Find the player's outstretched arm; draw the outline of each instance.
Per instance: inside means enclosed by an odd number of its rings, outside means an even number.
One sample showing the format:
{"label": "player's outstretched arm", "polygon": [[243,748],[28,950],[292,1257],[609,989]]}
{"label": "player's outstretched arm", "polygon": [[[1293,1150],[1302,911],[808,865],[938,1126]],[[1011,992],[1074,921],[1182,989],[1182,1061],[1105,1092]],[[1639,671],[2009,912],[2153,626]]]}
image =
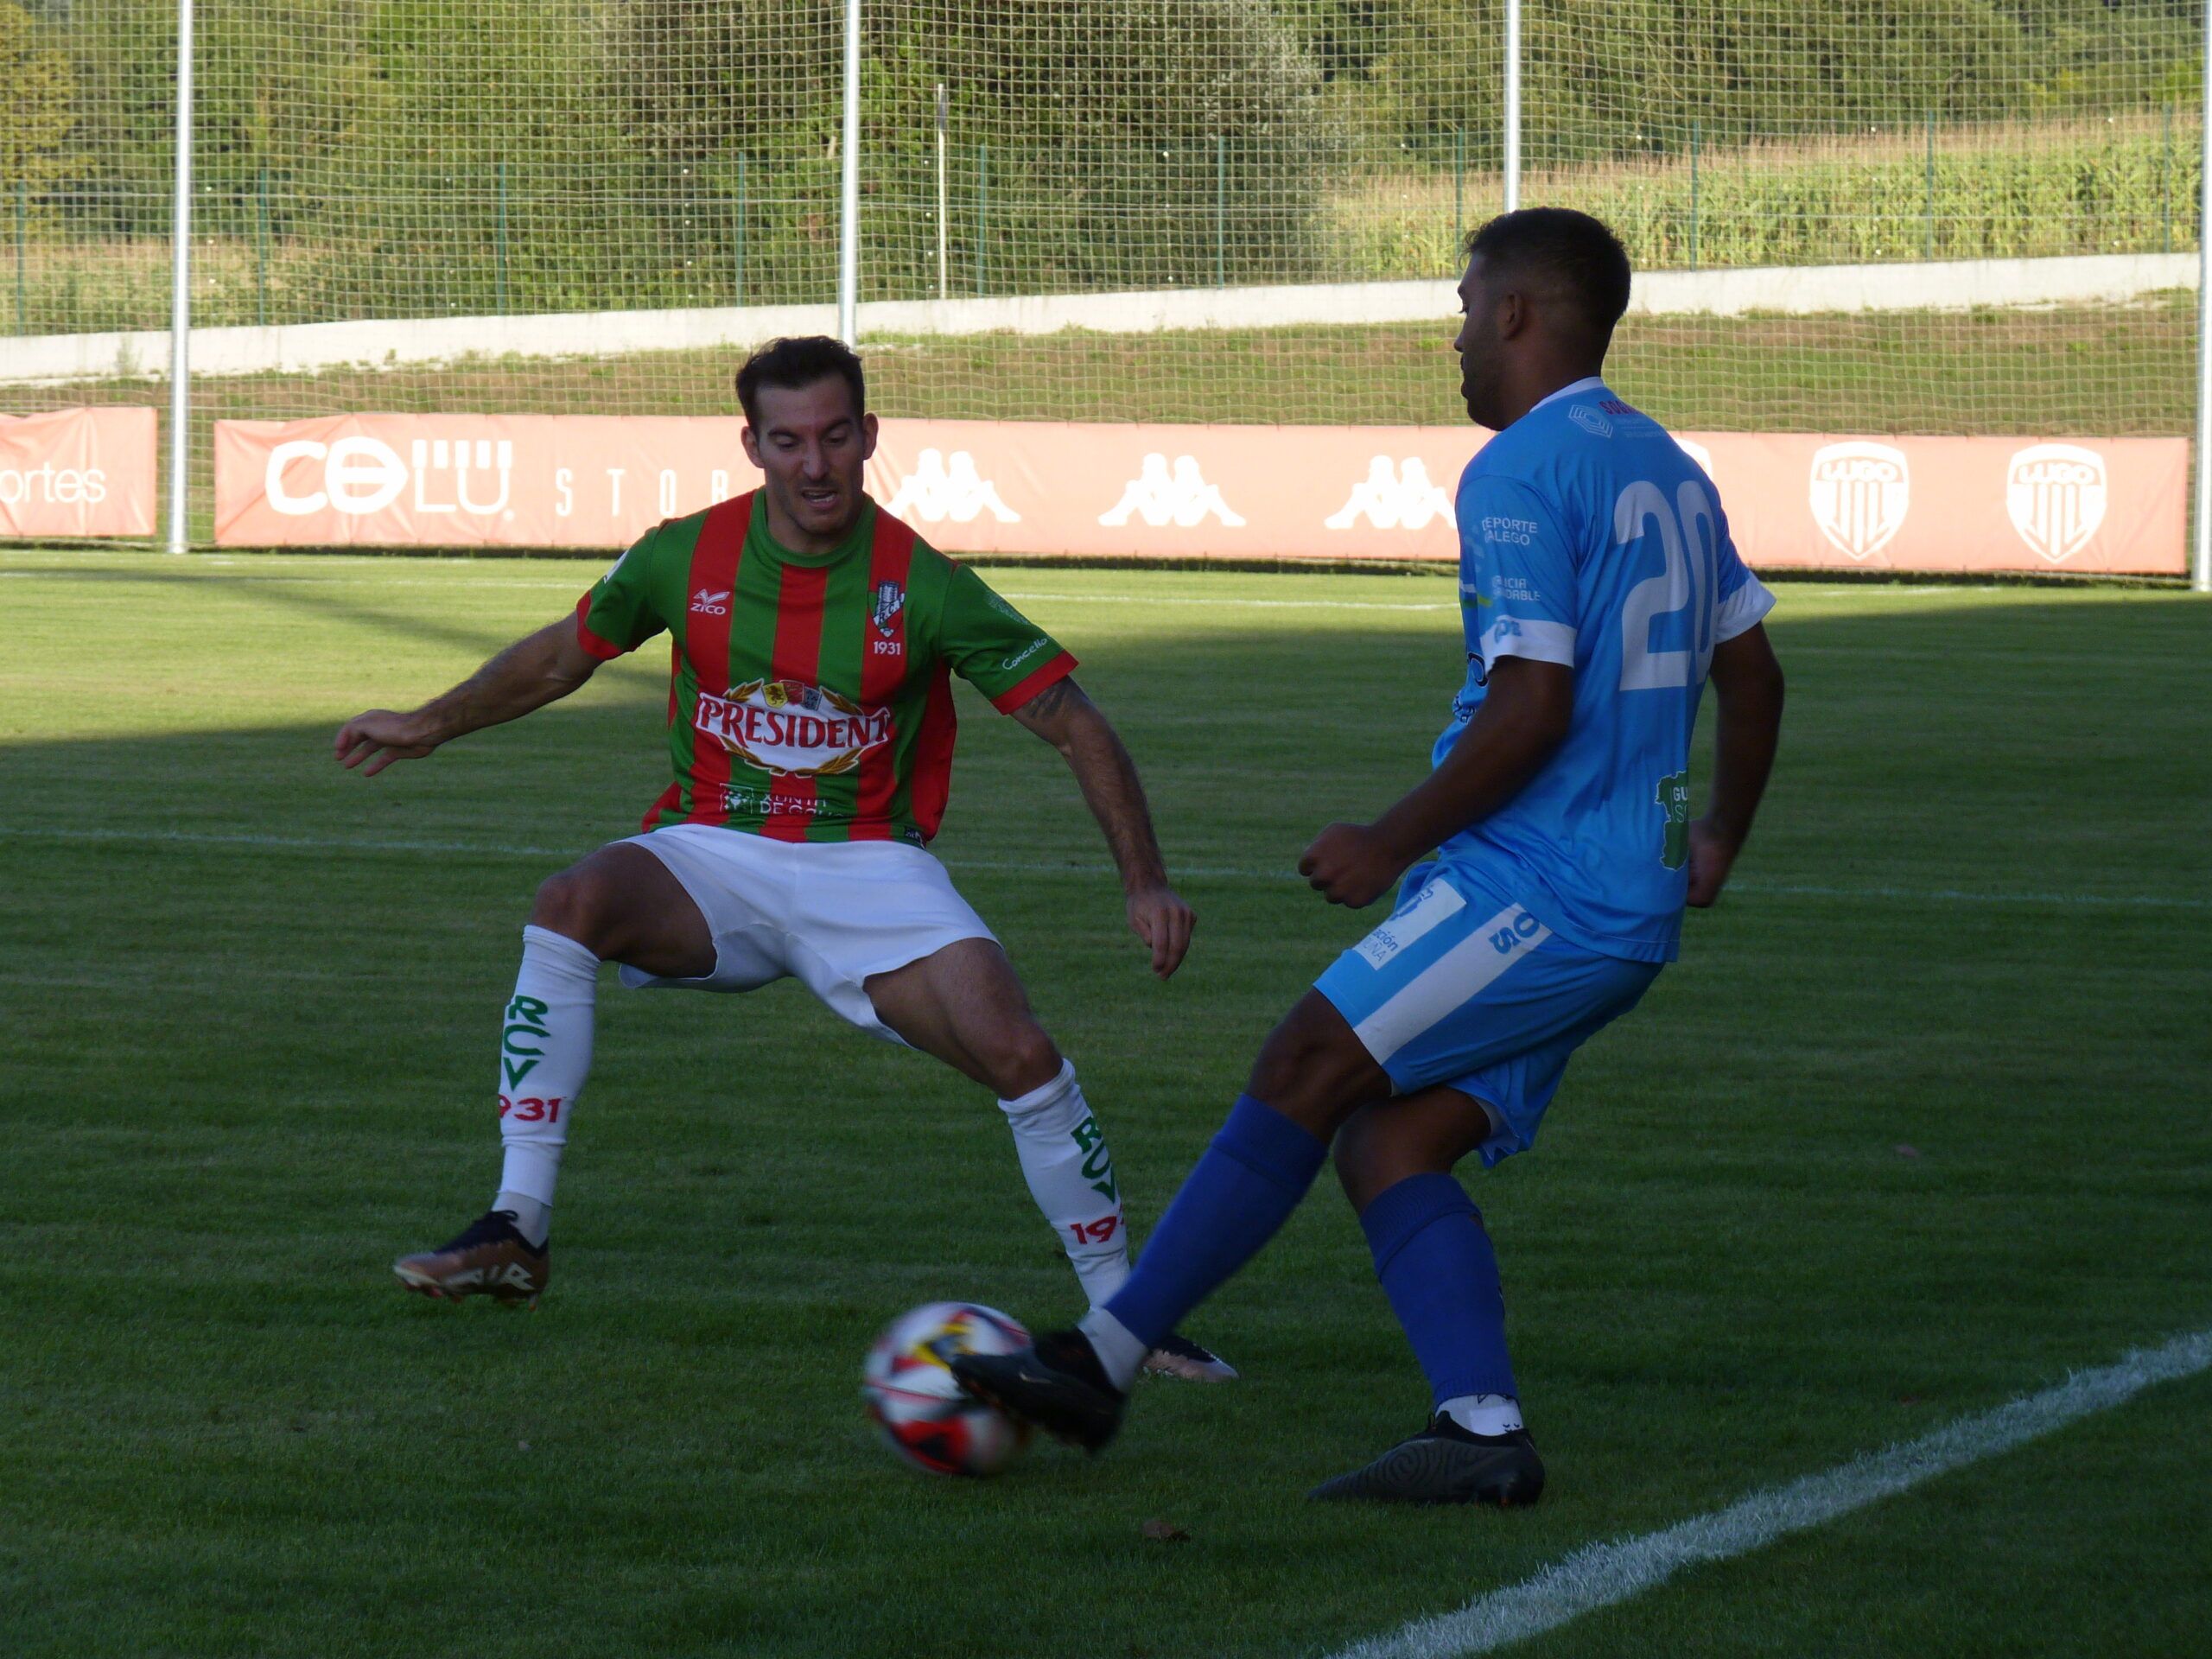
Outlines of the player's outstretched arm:
{"label": "player's outstretched arm", "polygon": [[1768,779],[1777,747],[1785,686],[1782,670],[1762,624],[1716,646],[1709,676],[1719,699],[1713,779],[1707,813],[1689,826],[1688,905],[1703,908],[1714,904],[1748,833]]}
{"label": "player's outstretched arm", "polygon": [[1573,671],[1567,666],[1507,656],[1491,664],[1485,700],[1444,763],[1372,824],[1332,823],[1318,836],[1300,860],[1298,871],[1332,902],[1361,908],[1388,891],[1411,864],[1446,839],[1508,804],[1548,760],[1567,734],[1573,715]]}
{"label": "player's outstretched arm", "polygon": [[502,650],[462,683],[410,712],[371,709],[346,722],[335,738],[334,753],[339,764],[372,777],[396,760],[423,758],[443,743],[477,729],[516,719],[575,690],[589,678],[599,664],[578,642],[574,617],[566,617]]}
{"label": "player's outstretched arm", "polygon": [[1013,711],[1013,717],[1058,750],[1067,761],[1105,837],[1128,893],[1128,914],[1131,928],[1151,950],[1153,971],[1163,979],[1174,973],[1186,954],[1194,923],[1194,914],[1169,885],[1141,781],[1133,761],[1109,721],[1071,679],[1063,677]]}

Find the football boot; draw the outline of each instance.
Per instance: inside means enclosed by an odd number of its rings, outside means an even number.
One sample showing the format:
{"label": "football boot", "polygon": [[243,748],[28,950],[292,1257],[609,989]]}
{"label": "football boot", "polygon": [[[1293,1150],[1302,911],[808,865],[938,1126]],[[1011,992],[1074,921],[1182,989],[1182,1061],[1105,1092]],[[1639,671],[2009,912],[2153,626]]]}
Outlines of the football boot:
{"label": "football boot", "polygon": [[1145,1357],[1141,1369],[1145,1374],[1201,1382],[1224,1382],[1237,1379],[1238,1370],[1208,1349],[1177,1333],[1169,1334]]}
{"label": "football boot", "polygon": [[1530,1506],[1539,1498],[1545,1483],[1544,1467],[1525,1429],[1496,1436],[1475,1435],[1440,1411],[1424,1430],[1389,1450],[1365,1466],[1315,1486],[1307,1497],[1318,1501],[1368,1501],[1414,1504],[1484,1503],[1502,1508]]}
{"label": "football boot", "polygon": [[404,1287],[438,1299],[457,1300],[472,1294],[487,1294],[501,1303],[534,1306],[550,1280],[550,1245],[533,1248],[518,1230],[513,1211],[489,1211],[438,1249],[398,1258],[392,1268]]}
{"label": "football boot", "polygon": [[950,1356],[948,1365],[963,1390],[1060,1440],[1095,1451],[1105,1446],[1118,1431],[1127,1397],[1112,1387],[1087,1339],[1079,1331],[1071,1330],[1040,1336],[1033,1346],[1002,1355],[965,1353]]}

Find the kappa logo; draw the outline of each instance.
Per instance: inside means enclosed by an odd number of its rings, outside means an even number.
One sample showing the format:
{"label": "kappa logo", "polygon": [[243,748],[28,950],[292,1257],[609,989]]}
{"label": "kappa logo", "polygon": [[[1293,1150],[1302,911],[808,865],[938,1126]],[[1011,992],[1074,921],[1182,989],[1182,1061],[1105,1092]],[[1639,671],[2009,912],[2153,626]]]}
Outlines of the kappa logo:
{"label": "kappa logo", "polygon": [[1453,517],[1451,500],[1428,476],[1423,459],[1414,455],[1396,461],[1385,454],[1372,456],[1367,477],[1353,484],[1343,507],[1323,521],[1330,530],[1350,530],[1363,517],[1378,530],[1402,529],[1417,531],[1439,519],[1448,521]]}
{"label": "kappa logo", "polygon": [[689,608],[691,613],[718,617],[728,615],[732,594],[731,590],[702,590],[694,594]]}
{"label": "kappa logo", "polygon": [[1808,499],[1812,518],[1828,542],[1857,563],[1879,551],[1895,537],[1907,516],[1910,503],[1910,470],[1906,454],[1892,446],[1869,441],[1852,441],[1824,446],[1814,454],[1809,470]]}
{"label": "kappa logo", "polygon": [[2048,443],[2024,448],[2012,457],[2007,475],[2006,504],[2011,522],[2027,546],[2055,566],[2082,550],[2097,532],[2106,515],[2109,494],[2106,463],[2099,453],[2075,445]]}
{"label": "kappa logo", "polygon": [[971,524],[987,511],[1001,524],[1020,523],[1020,516],[1005,504],[992,481],[982,478],[971,451],[953,449],[949,459],[937,448],[925,448],[918,453],[914,470],[904,477],[884,509],[894,516],[914,516],[933,524],[947,521]]}
{"label": "kappa logo", "polygon": [[1243,527],[1247,521],[1229,507],[1218,488],[1205,480],[1195,455],[1177,455],[1171,468],[1166,454],[1153,451],[1143,457],[1138,477],[1128,481],[1117,504],[1097,518],[1101,526],[1125,526],[1134,515],[1150,526],[1197,527],[1210,515],[1228,528]]}

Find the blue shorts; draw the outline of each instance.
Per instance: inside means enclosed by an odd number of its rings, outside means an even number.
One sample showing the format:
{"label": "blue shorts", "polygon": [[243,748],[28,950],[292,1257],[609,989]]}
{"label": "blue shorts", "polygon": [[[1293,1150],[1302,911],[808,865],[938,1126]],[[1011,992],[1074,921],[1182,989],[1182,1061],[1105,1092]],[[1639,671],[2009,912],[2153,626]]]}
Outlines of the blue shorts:
{"label": "blue shorts", "polygon": [[1479,1148],[1486,1166],[1529,1147],[1573,1051],[1611,1020],[1632,1007],[1660,971],[1661,964],[1593,953],[1556,937],[1522,906],[1499,894],[1480,874],[1464,866],[1439,862],[1419,866],[1406,878],[1395,913],[1321,975],[1315,987],[1342,1014],[1401,1095],[1442,1084],[1487,1104],[1503,1122]]}

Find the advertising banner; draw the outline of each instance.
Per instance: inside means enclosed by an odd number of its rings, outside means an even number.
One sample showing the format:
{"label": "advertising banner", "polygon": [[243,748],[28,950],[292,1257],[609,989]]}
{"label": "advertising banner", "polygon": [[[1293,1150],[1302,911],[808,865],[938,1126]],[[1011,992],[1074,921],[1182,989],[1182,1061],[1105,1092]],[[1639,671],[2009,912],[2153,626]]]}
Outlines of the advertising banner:
{"label": "advertising banner", "polygon": [[102,537],[150,537],[155,531],[157,473],[156,413],[151,408],[108,407],[73,409],[25,416],[0,416],[0,539]]}
{"label": "advertising banner", "polygon": [[[949,552],[1189,558],[1452,559],[1458,555],[1451,495],[1461,468],[1487,435],[1477,428],[1198,426],[887,420],[867,480],[875,498]],[[216,423],[217,540],[227,545],[620,547],[661,518],[696,511],[760,481],[741,449],[737,417],[361,416],[293,423]],[[1690,434],[1681,441],[1713,476],[1741,550],[1751,564],[1910,570],[2178,574],[2183,569],[2188,447],[2185,441]]]}

